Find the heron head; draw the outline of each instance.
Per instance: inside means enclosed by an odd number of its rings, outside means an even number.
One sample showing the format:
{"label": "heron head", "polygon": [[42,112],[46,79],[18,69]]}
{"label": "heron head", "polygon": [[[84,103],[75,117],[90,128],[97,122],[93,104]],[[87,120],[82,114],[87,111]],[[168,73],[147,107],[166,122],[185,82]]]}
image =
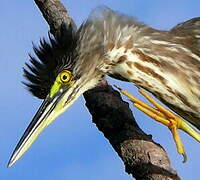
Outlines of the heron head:
{"label": "heron head", "polygon": [[[79,96],[87,90],[97,85],[102,76],[102,74],[96,70],[94,61],[93,63],[88,59],[95,58],[92,54],[88,53],[87,52],[87,56],[81,56],[77,51],[77,37],[75,32],[70,28],[68,37],[67,42],[60,41],[59,38],[55,40],[50,36],[50,44],[44,40],[40,40],[40,48],[33,47],[37,58],[30,55],[31,63],[25,65],[27,66],[24,70],[24,74],[26,78],[29,82],[25,83],[31,93],[38,98],[43,99],[42,103],[17,145],[14,151],[8,164],[9,167],[13,165],[27,150],[32,144],[43,130],[57,117],[70,107]],[[88,61],[84,59],[87,57]]]}

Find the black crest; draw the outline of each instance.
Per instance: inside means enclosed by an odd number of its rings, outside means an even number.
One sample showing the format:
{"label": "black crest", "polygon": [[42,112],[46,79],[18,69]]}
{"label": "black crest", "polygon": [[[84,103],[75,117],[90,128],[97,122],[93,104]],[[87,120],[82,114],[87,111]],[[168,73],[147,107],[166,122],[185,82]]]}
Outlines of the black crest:
{"label": "black crest", "polygon": [[44,39],[40,40],[40,45],[41,46],[37,47],[33,44],[33,48],[36,55],[36,57],[29,55],[30,57],[30,63],[26,63],[26,67],[24,69],[24,74],[25,78],[29,81],[24,83],[28,88],[31,93],[35,96],[41,99],[44,99],[48,95],[53,84],[59,72],[60,72],[64,69],[66,69],[71,70],[73,66],[76,54],[75,50],[76,48],[76,41],[77,43],[76,33],[74,29],[70,24],[67,29],[67,34],[65,29],[65,34],[60,33],[59,37],[53,38],[49,33],[49,42]]}

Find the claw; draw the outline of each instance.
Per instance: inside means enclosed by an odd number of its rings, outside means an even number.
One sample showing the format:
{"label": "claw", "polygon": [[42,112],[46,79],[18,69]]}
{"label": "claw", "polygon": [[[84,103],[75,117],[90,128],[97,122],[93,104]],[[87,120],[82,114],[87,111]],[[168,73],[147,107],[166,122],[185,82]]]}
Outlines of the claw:
{"label": "claw", "polygon": [[184,147],[178,132],[178,128],[182,130],[200,142],[200,134],[185,121],[165,108],[159,104],[146,93],[145,92],[145,91],[139,88],[139,92],[155,107],[152,107],[148,105],[147,104],[131,95],[130,93],[114,85],[118,90],[132,101],[134,106],[155,120],[163,124],[168,127],[171,132],[175,143],[177,148],[177,152],[183,156],[183,162],[186,162],[187,160],[187,156],[185,152]]}

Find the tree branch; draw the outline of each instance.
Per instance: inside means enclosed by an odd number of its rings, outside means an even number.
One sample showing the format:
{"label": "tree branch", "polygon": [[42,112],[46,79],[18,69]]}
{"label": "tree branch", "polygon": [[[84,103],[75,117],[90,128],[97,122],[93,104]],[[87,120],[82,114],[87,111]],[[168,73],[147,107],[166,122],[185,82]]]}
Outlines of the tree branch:
{"label": "tree branch", "polygon": [[[126,172],[130,174],[137,179],[150,180],[178,180],[180,179],[175,171],[171,168],[169,160],[166,153],[162,147],[158,144],[153,141],[151,136],[146,134],[141,130],[137,124],[127,103],[122,100],[120,95],[118,91],[116,91],[103,80],[99,85],[99,86],[91,90],[87,91],[84,95],[86,101],[86,105],[90,112],[97,127],[104,135],[109,141],[112,146],[118,154],[124,163]],[[72,19],[68,14],[67,11],[63,5],[59,0],[34,0],[39,8],[50,27],[50,32],[56,37],[60,33],[64,31],[68,26],[71,22],[74,29],[76,26]]]}

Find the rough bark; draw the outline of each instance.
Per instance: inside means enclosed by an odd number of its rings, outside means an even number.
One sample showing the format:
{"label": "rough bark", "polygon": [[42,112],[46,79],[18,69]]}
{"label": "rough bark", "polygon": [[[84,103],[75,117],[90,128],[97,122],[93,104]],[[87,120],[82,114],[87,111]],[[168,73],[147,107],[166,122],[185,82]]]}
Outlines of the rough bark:
{"label": "rough bark", "polygon": [[[124,163],[125,167],[125,171],[130,174],[135,178],[139,180],[176,180],[180,179],[176,172],[171,168],[169,159],[164,149],[158,144],[153,141],[151,135],[147,135],[141,130],[137,124],[127,103],[122,100],[119,92],[115,90],[104,80],[99,85],[99,86],[84,93],[84,96],[86,101],[86,105],[90,112],[92,116],[93,120],[97,127],[104,135],[109,141],[112,146]],[[72,23],[73,27],[76,28],[76,26],[72,19],[68,14],[66,9],[63,5],[59,0],[34,0],[37,5],[42,13],[50,28],[50,32],[56,37],[59,33],[63,33],[70,23]]]}

